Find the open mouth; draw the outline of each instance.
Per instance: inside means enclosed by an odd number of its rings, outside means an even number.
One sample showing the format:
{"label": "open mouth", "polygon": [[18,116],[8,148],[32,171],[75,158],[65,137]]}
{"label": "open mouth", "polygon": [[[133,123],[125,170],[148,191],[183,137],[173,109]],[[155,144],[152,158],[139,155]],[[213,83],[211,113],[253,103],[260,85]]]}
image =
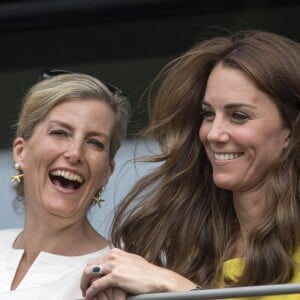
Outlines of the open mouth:
{"label": "open mouth", "polygon": [[226,161],[233,160],[241,156],[242,155],[244,154],[242,153],[214,153],[214,158],[217,160],[222,161]]}
{"label": "open mouth", "polygon": [[68,171],[62,170],[57,170],[50,172],[49,176],[51,181],[55,186],[68,190],[76,190],[80,188],[84,182],[84,180],[80,175],[72,173]]}

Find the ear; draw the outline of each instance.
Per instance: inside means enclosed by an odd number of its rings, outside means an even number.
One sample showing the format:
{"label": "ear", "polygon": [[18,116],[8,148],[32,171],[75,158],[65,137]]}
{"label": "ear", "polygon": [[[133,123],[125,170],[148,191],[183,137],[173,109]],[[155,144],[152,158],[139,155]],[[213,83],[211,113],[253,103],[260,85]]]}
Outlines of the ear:
{"label": "ear", "polygon": [[18,137],[14,140],[13,145],[13,158],[15,162],[19,164],[22,170],[23,170],[24,166],[24,162],[25,146],[25,142],[24,138],[20,137]]}
{"label": "ear", "polygon": [[116,161],[112,160],[110,162],[110,175],[109,175],[110,177],[113,173],[115,169],[115,162]]}
{"label": "ear", "polygon": [[113,160],[112,159],[109,163],[108,168],[107,166],[107,170],[104,176],[104,183],[106,183],[102,186],[106,186],[107,182],[108,182],[109,178],[113,173],[115,168],[115,161]]}
{"label": "ear", "polygon": [[286,127],[284,130],[283,136],[284,140],[283,145],[283,149],[286,149],[288,146],[290,141],[291,129]]}

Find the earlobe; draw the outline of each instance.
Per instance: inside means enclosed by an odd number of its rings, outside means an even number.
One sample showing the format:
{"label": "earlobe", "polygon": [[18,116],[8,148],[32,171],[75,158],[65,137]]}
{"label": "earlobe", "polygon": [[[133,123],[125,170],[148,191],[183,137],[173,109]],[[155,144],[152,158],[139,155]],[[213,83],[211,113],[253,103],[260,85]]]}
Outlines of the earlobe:
{"label": "earlobe", "polygon": [[25,142],[23,138],[22,137],[18,137],[14,140],[13,145],[13,158],[15,162],[19,164],[21,169],[23,169],[24,156]]}

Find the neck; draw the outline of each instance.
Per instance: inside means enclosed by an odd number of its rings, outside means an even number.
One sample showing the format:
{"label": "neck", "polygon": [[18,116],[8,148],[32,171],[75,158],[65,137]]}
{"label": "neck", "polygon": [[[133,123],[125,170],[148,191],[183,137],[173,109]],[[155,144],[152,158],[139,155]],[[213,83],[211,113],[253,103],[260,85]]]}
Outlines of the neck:
{"label": "neck", "polygon": [[15,242],[14,248],[24,249],[28,260],[33,261],[41,251],[47,252],[60,255],[71,256],[76,256],[90,253],[99,250],[107,245],[107,241],[99,234],[95,231],[86,218],[80,222],[63,226],[62,225],[58,226],[57,223],[36,222],[30,218],[26,218],[25,221],[24,231],[19,236]]}
{"label": "neck", "polygon": [[264,186],[257,188],[259,189],[243,192],[233,192],[233,198],[235,210],[240,224],[242,238],[244,239],[251,228],[256,222],[260,215],[264,206],[265,202],[265,191]]}

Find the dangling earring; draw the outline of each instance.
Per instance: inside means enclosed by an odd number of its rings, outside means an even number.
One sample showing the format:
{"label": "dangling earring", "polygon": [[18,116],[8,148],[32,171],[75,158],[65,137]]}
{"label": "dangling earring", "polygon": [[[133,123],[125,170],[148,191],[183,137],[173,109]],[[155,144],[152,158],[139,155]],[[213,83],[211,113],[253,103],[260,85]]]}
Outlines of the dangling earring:
{"label": "dangling earring", "polygon": [[16,183],[20,183],[24,175],[25,174],[21,173],[20,165],[17,163],[16,162],[14,166],[15,168],[18,173],[15,175],[10,177],[12,178],[11,182],[14,183],[15,183],[16,180]]}
{"label": "dangling earring", "polygon": [[103,188],[99,189],[93,199],[93,205],[98,205],[99,208],[101,208],[101,203],[105,201],[106,200],[104,200],[100,197],[102,197],[102,192],[104,191],[104,187],[101,187]]}

